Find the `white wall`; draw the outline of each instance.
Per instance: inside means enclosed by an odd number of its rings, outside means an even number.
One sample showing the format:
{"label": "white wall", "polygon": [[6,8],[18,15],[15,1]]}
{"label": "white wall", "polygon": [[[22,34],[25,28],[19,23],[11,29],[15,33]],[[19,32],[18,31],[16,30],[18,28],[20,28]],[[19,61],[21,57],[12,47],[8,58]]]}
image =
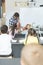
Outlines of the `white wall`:
{"label": "white wall", "polygon": [[41,5],[43,5],[43,0],[33,0],[36,4],[37,8],[38,7]]}
{"label": "white wall", "polygon": [[41,5],[42,3],[43,5],[43,0],[34,0]]}
{"label": "white wall", "polygon": [[43,8],[21,8],[20,11],[20,18],[22,26],[24,26],[28,23],[36,25],[43,25]]}

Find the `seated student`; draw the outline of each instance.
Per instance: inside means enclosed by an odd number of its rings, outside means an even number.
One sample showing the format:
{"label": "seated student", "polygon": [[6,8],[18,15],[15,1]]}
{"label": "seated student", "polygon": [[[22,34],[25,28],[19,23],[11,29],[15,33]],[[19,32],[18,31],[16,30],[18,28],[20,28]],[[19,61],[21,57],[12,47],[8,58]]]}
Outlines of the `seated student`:
{"label": "seated student", "polygon": [[36,35],[36,31],[32,28],[31,27],[28,31],[27,37],[25,38],[24,43],[26,45],[31,44],[35,43],[33,44],[38,44],[38,39]]}
{"label": "seated student", "polygon": [[9,57],[10,56],[12,52],[11,45],[11,37],[7,34],[8,28],[6,25],[4,25],[1,27],[1,31],[0,40],[0,58],[1,56],[4,57]]}
{"label": "seated student", "polygon": [[38,44],[30,44],[26,46],[24,46],[24,48],[22,49],[21,56],[21,65],[43,65],[43,46]]}

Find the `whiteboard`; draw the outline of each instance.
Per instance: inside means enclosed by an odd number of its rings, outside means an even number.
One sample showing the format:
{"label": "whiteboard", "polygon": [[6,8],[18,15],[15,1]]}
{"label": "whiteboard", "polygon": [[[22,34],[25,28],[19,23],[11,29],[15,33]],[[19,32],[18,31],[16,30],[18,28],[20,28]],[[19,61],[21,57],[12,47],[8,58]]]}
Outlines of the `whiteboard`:
{"label": "whiteboard", "polygon": [[24,26],[29,23],[33,25],[33,24],[38,25],[43,25],[43,8],[41,7],[37,8],[20,8],[20,17],[21,25]]}

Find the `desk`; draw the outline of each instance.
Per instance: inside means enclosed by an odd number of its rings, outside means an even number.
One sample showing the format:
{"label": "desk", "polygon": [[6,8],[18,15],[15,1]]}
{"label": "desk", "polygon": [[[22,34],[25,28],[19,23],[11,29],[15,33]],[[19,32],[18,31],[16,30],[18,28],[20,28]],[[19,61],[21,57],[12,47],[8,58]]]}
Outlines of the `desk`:
{"label": "desk", "polygon": [[[14,38],[13,37],[11,44],[12,42],[12,56],[16,58],[20,58],[21,54],[21,51],[23,47],[24,46],[23,41],[25,38],[25,34],[16,34]],[[16,42],[14,41],[17,40]]]}
{"label": "desk", "polygon": [[16,43],[12,42],[12,56],[15,58],[20,58],[21,54],[21,51],[24,46],[24,44],[22,43]]}

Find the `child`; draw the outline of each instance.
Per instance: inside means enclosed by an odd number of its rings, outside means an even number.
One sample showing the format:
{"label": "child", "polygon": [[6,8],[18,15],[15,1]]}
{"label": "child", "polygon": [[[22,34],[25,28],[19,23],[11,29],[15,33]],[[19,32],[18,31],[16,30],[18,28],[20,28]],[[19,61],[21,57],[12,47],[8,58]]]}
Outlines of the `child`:
{"label": "child", "polygon": [[36,31],[32,28],[31,27],[28,31],[28,34],[24,42],[25,45],[31,44],[35,43],[33,44],[38,44],[38,39],[36,35]]}
{"label": "child", "polygon": [[7,25],[3,25],[1,28],[1,32],[0,39],[0,56],[4,56],[5,57],[10,56],[12,52],[11,45],[11,38],[7,33],[8,29]]}

